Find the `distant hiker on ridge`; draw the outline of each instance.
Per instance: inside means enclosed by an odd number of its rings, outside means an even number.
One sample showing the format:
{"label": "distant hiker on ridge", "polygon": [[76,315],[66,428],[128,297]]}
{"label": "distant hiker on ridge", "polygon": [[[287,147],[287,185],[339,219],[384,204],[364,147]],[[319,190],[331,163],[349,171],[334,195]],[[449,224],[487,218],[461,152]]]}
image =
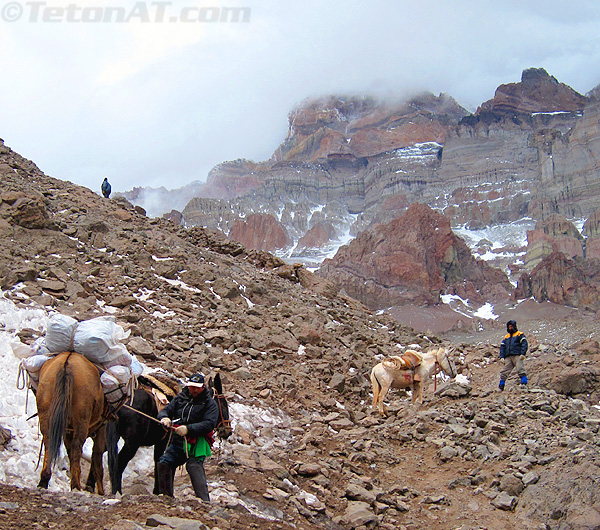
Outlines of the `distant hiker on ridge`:
{"label": "distant hiker on ridge", "polygon": [[521,386],[526,385],[528,381],[523,362],[523,358],[526,353],[528,348],[528,344],[524,334],[517,329],[517,324],[515,320],[511,320],[507,322],[507,333],[503,339],[500,348],[500,358],[504,359],[504,366],[500,374],[500,380],[499,387],[500,391],[504,390],[506,380],[515,367],[521,380]]}
{"label": "distant hiker on ridge", "polygon": [[107,177],[105,177],[103,183],[102,181],[101,189],[102,193],[105,198],[109,198],[111,193],[111,186],[109,182],[108,181]]}

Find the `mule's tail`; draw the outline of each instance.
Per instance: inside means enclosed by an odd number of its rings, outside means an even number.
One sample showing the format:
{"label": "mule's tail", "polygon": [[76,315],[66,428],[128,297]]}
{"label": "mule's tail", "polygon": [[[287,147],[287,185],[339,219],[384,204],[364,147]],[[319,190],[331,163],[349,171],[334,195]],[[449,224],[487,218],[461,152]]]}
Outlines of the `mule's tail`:
{"label": "mule's tail", "polygon": [[61,370],[57,375],[55,383],[55,388],[50,407],[49,438],[48,448],[50,465],[52,465],[58,458],[61,446],[67,426],[67,422],[70,415],[73,384],[73,374],[68,365],[69,357],[67,357]]}
{"label": "mule's tail", "polygon": [[382,386],[376,376],[374,368],[371,372],[370,377],[372,383],[373,401],[373,407],[376,408],[378,404],[379,398],[382,388]]}
{"label": "mule's tail", "polygon": [[113,494],[120,492],[119,490],[120,482],[119,484],[118,455],[118,445],[119,435],[117,431],[117,421],[110,421],[107,426],[107,441],[108,459],[109,473],[112,491]]}

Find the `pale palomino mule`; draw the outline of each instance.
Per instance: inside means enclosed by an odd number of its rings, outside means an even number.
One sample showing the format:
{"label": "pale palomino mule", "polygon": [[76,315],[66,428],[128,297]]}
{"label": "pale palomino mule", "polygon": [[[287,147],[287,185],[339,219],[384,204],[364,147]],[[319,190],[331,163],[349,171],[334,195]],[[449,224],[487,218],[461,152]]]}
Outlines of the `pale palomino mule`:
{"label": "pale palomino mule", "polygon": [[412,392],[412,402],[423,402],[423,385],[438,368],[451,378],[456,376],[455,366],[448,356],[449,352],[443,346],[423,353],[412,350],[408,350],[401,356],[390,357],[378,364],[372,369],[370,377],[373,391],[373,407],[378,409],[382,416],[386,415],[385,407],[383,401],[390,388],[401,389],[410,388]]}

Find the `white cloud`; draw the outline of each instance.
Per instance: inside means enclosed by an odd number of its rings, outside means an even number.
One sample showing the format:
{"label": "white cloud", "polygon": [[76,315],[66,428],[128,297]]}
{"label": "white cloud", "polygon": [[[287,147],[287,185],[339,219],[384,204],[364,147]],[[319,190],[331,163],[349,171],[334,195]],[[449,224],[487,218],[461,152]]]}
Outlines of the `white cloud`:
{"label": "white cloud", "polygon": [[[205,178],[209,170],[220,161],[242,157],[260,160],[268,158],[286,135],[288,111],[306,97],[330,93],[369,93],[398,96],[418,89],[449,93],[470,110],[492,97],[498,84],[519,81],[523,68],[540,67],[584,94],[600,82],[600,37],[597,31],[600,9],[595,1],[473,1],[433,2],[335,0],[294,2],[267,0],[237,0],[233,2],[211,2],[210,6],[245,6],[251,10],[249,23],[148,23],[137,20],[129,23],[0,22],[1,66],[5,78],[0,90],[0,135],[10,147],[34,161],[48,174],[98,189],[102,178],[108,175],[115,191],[150,185],[172,188]],[[169,5],[169,16],[185,7],[200,9],[204,2],[178,0]],[[104,0],[93,5],[110,7],[112,2]],[[126,2],[119,5],[135,6],[137,2]],[[51,5],[67,5],[66,0]]]}

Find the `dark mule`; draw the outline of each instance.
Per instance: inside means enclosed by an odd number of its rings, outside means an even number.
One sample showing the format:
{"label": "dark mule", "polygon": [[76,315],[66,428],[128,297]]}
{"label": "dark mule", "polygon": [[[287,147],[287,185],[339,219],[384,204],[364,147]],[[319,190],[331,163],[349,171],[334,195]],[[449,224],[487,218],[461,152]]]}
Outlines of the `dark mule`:
{"label": "dark mule", "polygon": [[[112,488],[112,493],[122,492],[122,475],[127,465],[137,452],[140,447],[154,446],[154,483],[153,494],[159,494],[158,475],[156,467],[158,461],[164,452],[169,438],[169,432],[158,422],[147,417],[156,418],[159,411],[152,393],[148,390],[138,388],[135,392],[131,408],[124,407],[119,410],[117,422],[109,422],[107,435],[109,469]],[[219,407],[219,418],[216,430],[219,437],[224,440],[231,435],[232,431],[230,426],[228,405],[222,390],[220,375],[217,374],[214,381],[210,378],[209,386]],[[123,437],[124,443],[122,449],[118,451],[118,439]],[[145,416],[135,411],[142,412]]]}
{"label": "dark mule", "polygon": [[[155,476],[157,478],[156,463],[165,450],[168,440],[168,434],[162,426],[135,411],[141,412],[155,419],[158,413],[158,409],[153,395],[145,389],[140,388],[135,391],[132,405],[133,410],[125,406],[119,410],[116,421],[109,422],[107,433],[108,457],[109,471],[112,489],[112,493],[122,492],[122,475],[128,463],[135,455],[141,446],[154,446]],[[122,449],[118,451],[118,439],[123,437],[124,443]],[[153,493],[158,494],[158,482],[155,478]]]}
{"label": "dark mule", "polygon": [[82,447],[87,437],[92,437],[94,441],[90,474],[98,478],[98,494],[104,495],[103,482],[102,455],[106,448],[106,421],[105,410],[106,404],[98,369],[82,355],[72,352],[64,352],[45,362],[41,370],[36,397],[40,429],[43,436],[43,443],[45,451],[42,471],[38,487],[47,488],[51,477],[51,469],[59,454],[61,444],[64,440],[70,463],[71,489],[81,489],[81,465]]}

